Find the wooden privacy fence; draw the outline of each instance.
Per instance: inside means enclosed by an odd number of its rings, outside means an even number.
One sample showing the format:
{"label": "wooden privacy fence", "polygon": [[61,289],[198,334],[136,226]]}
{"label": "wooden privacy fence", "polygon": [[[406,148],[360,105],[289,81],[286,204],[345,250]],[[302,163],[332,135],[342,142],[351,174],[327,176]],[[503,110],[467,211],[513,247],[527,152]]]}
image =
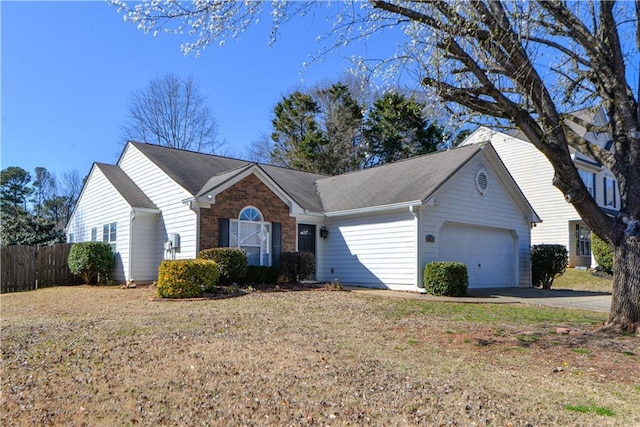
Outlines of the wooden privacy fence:
{"label": "wooden privacy fence", "polygon": [[21,245],[11,246],[0,248],[0,292],[4,293],[31,290],[59,285],[82,283],[81,279],[75,276],[70,272],[67,262],[68,255],[73,244],[69,242],[52,246],[44,246],[36,247]]}

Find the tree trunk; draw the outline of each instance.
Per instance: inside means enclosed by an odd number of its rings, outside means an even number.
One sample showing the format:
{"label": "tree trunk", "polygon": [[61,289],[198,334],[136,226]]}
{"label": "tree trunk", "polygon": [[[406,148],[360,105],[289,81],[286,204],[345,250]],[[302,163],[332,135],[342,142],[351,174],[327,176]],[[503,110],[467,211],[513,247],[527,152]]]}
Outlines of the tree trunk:
{"label": "tree trunk", "polygon": [[640,239],[636,237],[626,237],[619,246],[614,247],[614,274],[612,302],[607,327],[623,332],[632,332],[640,335]]}

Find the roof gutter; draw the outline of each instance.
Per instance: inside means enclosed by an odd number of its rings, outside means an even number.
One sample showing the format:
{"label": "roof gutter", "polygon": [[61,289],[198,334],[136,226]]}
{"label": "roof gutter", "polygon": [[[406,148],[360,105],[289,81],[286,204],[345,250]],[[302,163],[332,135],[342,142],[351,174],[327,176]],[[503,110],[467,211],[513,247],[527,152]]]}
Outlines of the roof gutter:
{"label": "roof gutter", "polygon": [[423,204],[423,200],[415,200],[411,201],[403,202],[393,204],[374,206],[354,209],[331,212],[325,213],[326,217],[337,217],[353,215],[372,213],[385,211],[390,210],[409,208],[414,206],[418,206]]}

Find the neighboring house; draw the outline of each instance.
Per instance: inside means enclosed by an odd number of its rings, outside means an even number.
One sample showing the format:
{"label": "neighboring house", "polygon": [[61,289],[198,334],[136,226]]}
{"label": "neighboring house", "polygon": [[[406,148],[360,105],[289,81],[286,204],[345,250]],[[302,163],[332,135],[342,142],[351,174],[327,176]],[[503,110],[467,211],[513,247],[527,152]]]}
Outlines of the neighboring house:
{"label": "neighboring house", "polygon": [[414,291],[422,291],[422,273],[426,263],[436,260],[461,261],[467,264],[471,287],[530,287],[530,228],[540,220],[513,180],[490,144],[469,146],[418,157],[374,168],[332,177],[233,159],[140,143],[129,142],[116,165],[94,164],[67,227],[69,238],[78,241],[96,240],[109,242],[115,250],[117,263],[112,277],[117,281],[151,281],[157,279],[157,268],[162,259],[195,258],[201,249],[231,246],[245,249],[251,265],[277,265],[281,252],[308,251],[316,254],[316,280],[337,281],[346,284]]}
{"label": "neighboring house", "polygon": [[[466,146],[486,142],[491,143],[518,185],[535,210],[545,221],[533,229],[531,235],[532,244],[560,244],[566,246],[569,254],[569,267],[584,267],[595,266],[591,251],[590,231],[571,204],[565,201],[564,195],[552,183],[554,172],[553,167],[543,154],[539,151],[521,134],[509,135],[481,127],[471,134],[460,146]],[[575,164],[588,189],[600,207],[610,215],[616,216],[620,208],[620,202],[617,185],[612,173],[591,158],[571,148],[571,154]],[[610,138],[605,134],[592,134],[576,126],[573,128],[588,141],[610,150],[613,144]],[[600,109],[590,113],[586,110],[577,113],[581,118],[599,125],[606,125],[606,120]]]}

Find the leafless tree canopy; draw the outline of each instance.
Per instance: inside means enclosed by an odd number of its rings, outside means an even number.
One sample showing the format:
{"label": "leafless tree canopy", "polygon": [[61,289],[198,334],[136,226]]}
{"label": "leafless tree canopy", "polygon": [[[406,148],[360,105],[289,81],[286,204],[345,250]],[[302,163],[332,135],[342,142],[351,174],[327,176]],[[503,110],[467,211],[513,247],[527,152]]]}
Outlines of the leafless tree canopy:
{"label": "leafless tree canopy", "polygon": [[126,139],[151,143],[176,148],[208,153],[215,153],[218,147],[216,142],[217,128],[217,123],[207,105],[207,98],[200,93],[198,86],[191,77],[184,79],[174,74],[167,74],[153,80],[144,88],[131,95],[130,100],[128,121],[123,129]]}

